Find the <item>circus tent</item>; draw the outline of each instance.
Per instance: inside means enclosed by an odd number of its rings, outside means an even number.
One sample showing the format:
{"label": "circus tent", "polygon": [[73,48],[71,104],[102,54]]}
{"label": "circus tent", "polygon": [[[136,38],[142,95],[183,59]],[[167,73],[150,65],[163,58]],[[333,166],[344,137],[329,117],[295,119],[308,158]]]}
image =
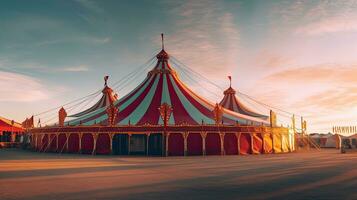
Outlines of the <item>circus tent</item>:
{"label": "circus tent", "polygon": [[[169,63],[169,54],[163,49],[156,55],[157,61],[155,66],[148,74],[144,81],[132,91],[118,100],[111,89],[106,85],[103,91],[103,97],[92,107],[79,113],[69,116],[74,118],[65,123],[68,125],[73,125],[84,124],[82,125],[107,124],[107,119],[106,108],[112,100],[115,106],[119,110],[118,117],[115,123],[119,125],[133,124],[137,125],[148,124],[154,125],[163,124],[158,108],[165,103],[169,105],[172,109],[172,115],[168,123],[171,124],[190,124],[194,125],[201,124],[214,124],[214,118],[213,111],[216,105],[210,102],[195,93],[190,89],[180,80],[179,76]],[[241,110],[232,110],[223,108],[223,115],[222,122],[225,124],[234,124],[238,123],[242,124],[257,125],[268,124],[266,116],[257,114],[250,111],[240,103],[235,101]]]}
{"label": "circus tent", "polygon": [[58,123],[51,126],[38,127],[29,129],[31,137],[31,145],[35,150],[45,152],[57,152],[97,154],[104,154],[133,155],[131,154],[176,156],[183,155],[227,155],[273,153],[277,153],[293,151],[293,144],[287,146],[286,138],[290,138],[288,129],[284,127],[277,127],[275,122],[268,121],[268,117],[251,111],[235,98],[233,90],[230,86],[230,94],[225,96],[234,97],[236,104],[241,109],[237,111],[224,104],[213,103],[198,95],[182,82],[179,75],[170,64],[170,56],[163,48],[156,56],[157,61],[146,77],[139,85],[126,95],[116,94],[107,84],[108,77],[105,78],[105,83],[100,100],[89,108],[67,117],[67,112],[62,106],[58,113]]}
{"label": "circus tent", "polygon": [[105,80],[104,88],[103,88],[102,92],[102,96],[96,104],[95,104],[91,107],[83,111],[69,116],[70,117],[80,117],[100,109],[104,109],[111,105],[114,102],[118,100],[118,95],[107,85],[107,81],[109,77],[110,76],[105,76],[104,80]]}
{"label": "circus tent", "polygon": [[[224,91],[224,96],[223,98],[219,104],[223,107],[230,110],[243,115],[259,118],[265,120],[269,119],[267,118],[269,117],[255,112],[246,107],[241,101],[239,101],[236,95],[236,91],[231,87],[231,83],[229,87],[229,88]],[[231,81],[231,77],[229,76],[230,81]]]}

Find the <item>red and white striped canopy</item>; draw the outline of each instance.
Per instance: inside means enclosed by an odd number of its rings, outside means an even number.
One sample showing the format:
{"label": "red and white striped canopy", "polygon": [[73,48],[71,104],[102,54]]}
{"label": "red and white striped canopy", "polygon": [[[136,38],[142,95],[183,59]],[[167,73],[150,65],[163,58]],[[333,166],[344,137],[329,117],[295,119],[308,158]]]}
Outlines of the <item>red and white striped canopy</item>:
{"label": "red and white striped canopy", "polygon": [[[163,48],[157,55],[157,62],[155,66],[147,75],[144,81],[133,90],[118,100],[114,101],[114,105],[119,111],[117,115],[115,124],[124,125],[130,124],[135,125],[150,124],[154,125],[163,124],[163,121],[160,116],[159,107],[165,103],[171,106],[172,110],[168,123],[170,125],[188,124],[195,125],[203,123],[208,124],[215,124],[214,116],[213,112],[215,105],[196,94],[185,85],[179,78],[176,72],[169,64],[169,56]],[[89,110],[73,115],[74,119],[65,123],[71,125],[76,125],[80,124],[84,125],[103,124],[107,124],[107,116],[106,111],[107,103],[103,104],[102,98],[98,103]],[[269,123],[265,119],[234,112],[223,108],[223,115],[222,120],[224,124],[235,124],[235,123],[260,125]],[[111,96],[107,92],[105,96]]]}
{"label": "red and white striped canopy", "polygon": [[80,117],[93,112],[102,108],[106,108],[119,99],[116,93],[109,87],[108,87],[106,83],[105,86],[103,90],[102,89],[102,94],[103,94],[100,100],[95,104],[91,107],[79,113],[68,116],[70,117]]}
{"label": "red and white striped canopy", "polygon": [[245,106],[240,102],[235,94],[236,94],[236,91],[230,86],[229,88],[224,91],[224,97],[220,103],[221,106],[232,111],[245,115],[249,116],[254,117],[260,118],[266,120],[268,119],[268,116],[263,115],[255,112],[251,110]]}

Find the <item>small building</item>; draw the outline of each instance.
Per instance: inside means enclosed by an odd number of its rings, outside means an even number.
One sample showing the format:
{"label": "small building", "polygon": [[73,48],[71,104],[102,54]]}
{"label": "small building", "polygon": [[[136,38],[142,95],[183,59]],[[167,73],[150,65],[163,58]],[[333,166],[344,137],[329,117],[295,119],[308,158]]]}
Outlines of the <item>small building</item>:
{"label": "small building", "polygon": [[0,148],[12,143],[21,142],[21,136],[23,135],[24,129],[23,129],[21,124],[14,121],[15,120],[10,120],[0,116]]}

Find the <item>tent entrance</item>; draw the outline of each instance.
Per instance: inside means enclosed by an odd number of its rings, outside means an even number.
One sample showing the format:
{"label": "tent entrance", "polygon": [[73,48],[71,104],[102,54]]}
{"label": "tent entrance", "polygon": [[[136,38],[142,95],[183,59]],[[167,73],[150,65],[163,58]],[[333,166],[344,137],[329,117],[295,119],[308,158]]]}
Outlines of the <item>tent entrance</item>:
{"label": "tent entrance", "polygon": [[143,134],[132,134],[130,138],[130,150],[129,154],[132,155],[146,155],[146,138],[147,136]]}
{"label": "tent entrance", "polygon": [[155,133],[150,135],[148,143],[149,148],[148,149],[148,155],[159,155],[161,156],[163,152],[163,138],[161,133]]}
{"label": "tent entrance", "polygon": [[112,151],[114,155],[128,155],[128,150],[129,138],[127,134],[115,134],[113,138],[112,145]]}

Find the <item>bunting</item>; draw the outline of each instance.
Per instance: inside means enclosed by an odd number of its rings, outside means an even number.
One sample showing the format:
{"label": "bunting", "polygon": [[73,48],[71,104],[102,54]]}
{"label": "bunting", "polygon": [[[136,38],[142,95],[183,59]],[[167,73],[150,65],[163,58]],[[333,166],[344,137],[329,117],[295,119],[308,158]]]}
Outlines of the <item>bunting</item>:
{"label": "bunting", "polygon": [[333,126],[332,129],[333,133],[335,133],[335,134],[337,133],[339,134],[344,133],[349,134],[353,133],[351,134],[357,133],[357,126]]}

